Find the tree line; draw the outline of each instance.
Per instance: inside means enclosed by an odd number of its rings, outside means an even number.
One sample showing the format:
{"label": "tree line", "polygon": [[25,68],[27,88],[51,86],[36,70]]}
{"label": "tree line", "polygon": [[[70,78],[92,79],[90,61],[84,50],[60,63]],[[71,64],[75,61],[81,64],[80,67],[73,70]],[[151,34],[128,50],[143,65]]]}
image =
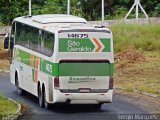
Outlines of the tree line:
{"label": "tree line", "polygon": [[[30,0],[20,0],[22,1],[16,0],[1,0],[0,5],[0,22],[7,25],[10,24],[15,17],[28,15],[28,1]],[[88,20],[100,20],[101,18],[101,0],[71,0],[71,14],[74,15],[83,17],[87,19]],[[66,14],[67,12],[67,0],[32,0],[32,13],[33,15],[38,14]],[[133,4],[135,0],[105,0],[105,18],[106,20],[111,19],[119,19],[124,17]],[[160,0],[141,0],[141,3],[147,13],[150,17],[160,17]],[[135,14],[135,12],[133,12],[130,16],[131,19]],[[143,17],[143,13],[140,13],[140,16]]]}

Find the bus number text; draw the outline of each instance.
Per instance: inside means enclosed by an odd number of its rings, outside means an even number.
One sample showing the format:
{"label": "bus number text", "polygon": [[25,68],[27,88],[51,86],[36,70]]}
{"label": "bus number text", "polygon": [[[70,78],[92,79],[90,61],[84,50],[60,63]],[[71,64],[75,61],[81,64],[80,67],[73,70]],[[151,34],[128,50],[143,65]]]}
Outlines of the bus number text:
{"label": "bus number text", "polygon": [[88,34],[68,34],[68,38],[88,38],[89,37]]}

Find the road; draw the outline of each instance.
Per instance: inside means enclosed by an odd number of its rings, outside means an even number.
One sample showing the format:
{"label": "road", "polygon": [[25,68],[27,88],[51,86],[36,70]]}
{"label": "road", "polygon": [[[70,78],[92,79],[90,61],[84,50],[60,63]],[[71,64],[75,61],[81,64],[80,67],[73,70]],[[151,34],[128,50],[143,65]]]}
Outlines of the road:
{"label": "road", "polygon": [[62,120],[83,120],[87,119],[96,120],[105,120],[109,119],[112,120],[116,119],[115,120],[119,118],[121,114],[146,114],[148,113],[146,109],[139,105],[133,102],[132,101],[136,101],[138,100],[133,100],[131,101],[130,98],[124,95],[115,93],[113,99],[113,103],[109,104],[104,104],[100,110],[94,109],[94,108],[90,106],[80,105],[65,105],[57,106],[51,109],[52,110],[47,110],[43,108],[40,108],[38,104],[38,99],[28,93],[25,94],[27,95],[21,96],[17,95],[15,86],[12,85],[9,80],[9,73],[0,73],[0,94],[1,94],[8,97],[18,101],[28,106],[28,109],[26,115],[21,116],[20,119],[25,120],[31,119],[32,120],[38,119],[39,120],[49,120],[53,119]]}

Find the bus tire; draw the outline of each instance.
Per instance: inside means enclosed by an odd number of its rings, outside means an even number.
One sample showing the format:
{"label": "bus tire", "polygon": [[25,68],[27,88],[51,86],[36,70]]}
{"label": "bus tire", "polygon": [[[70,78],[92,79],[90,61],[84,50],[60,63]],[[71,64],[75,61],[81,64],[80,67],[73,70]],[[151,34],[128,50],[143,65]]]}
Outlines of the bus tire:
{"label": "bus tire", "polygon": [[99,109],[101,108],[102,104],[103,103],[98,103],[100,104],[96,104],[95,103],[94,108]]}
{"label": "bus tire", "polygon": [[44,104],[45,108],[49,110],[50,108],[50,104],[47,102],[46,97],[46,93],[44,85],[42,87],[42,91],[44,95]]}
{"label": "bus tire", "polygon": [[39,106],[42,108],[44,108],[44,93],[43,95],[40,85],[38,88],[38,96]]}
{"label": "bus tire", "polygon": [[24,92],[19,86],[18,74],[16,73],[15,79],[15,83],[16,89],[18,95],[23,95],[23,91]]}
{"label": "bus tire", "polygon": [[45,103],[45,107],[48,111],[50,109],[50,105],[46,100],[46,93],[44,91],[44,98],[45,102],[44,105]]}

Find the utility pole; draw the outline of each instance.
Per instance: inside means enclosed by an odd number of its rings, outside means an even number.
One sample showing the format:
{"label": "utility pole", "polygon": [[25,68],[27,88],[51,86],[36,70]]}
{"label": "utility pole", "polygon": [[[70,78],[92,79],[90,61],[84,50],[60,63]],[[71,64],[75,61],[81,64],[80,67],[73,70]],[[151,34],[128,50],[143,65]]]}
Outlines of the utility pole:
{"label": "utility pole", "polygon": [[67,14],[70,15],[70,0],[68,0],[67,10]]}
{"label": "utility pole", "polygon": [[29,0],[29,16],[32,16],[31,7],[32,7],[31,0]]}
{"label": "utility pole", "polygon": [[139,12],[139,6],[140,8],[144,14],[148,21],[149,18],[147,14],[143,8],[140,2],[140,0],[133,0],[135,1],[133,5],[127,14],[124,19],[126,20],[127,18],[133,10],[135,6],[136,8],[136,20],[140,19],[139,18],[139,14],[138,16]]}
{"label": "utility pole", "polygon": [[102,22],[104,22],[104,0],[102,0]]}

